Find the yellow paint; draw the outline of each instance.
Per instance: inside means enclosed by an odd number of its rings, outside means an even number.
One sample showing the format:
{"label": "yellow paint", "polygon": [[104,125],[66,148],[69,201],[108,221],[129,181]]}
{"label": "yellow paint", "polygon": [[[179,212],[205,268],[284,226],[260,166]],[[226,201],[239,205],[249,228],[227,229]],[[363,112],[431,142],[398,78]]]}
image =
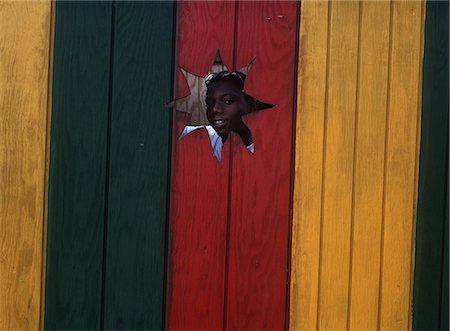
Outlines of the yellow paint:
{"label": "yellow paint", "polygon": [[337,1],[331,3],[330,8],[331,14],[328,47],[328,59],[327,63],[328,77],[326,94],[324,158],[323,165],[321,237],[320,246],[319,283],[317,323],[318,329],[345,329],[347,321],[349,272],[350,236],[352,201],[352,185],[356,94],[357,70],[359,2],[353,1]]}
{"label": "yellow paint", "polygon": [[40,317],[44,206],[46,171],[47,102],[48,96],[51,7],[49,1],[1,1],[0,6],[0,144],[0,324],[0,330],[39,330]]}
{"label": "yellow paint", "polygon": [[384,206],[384,221],[382,255],[380,312],[379,321],[381,329],[393,329],[402,330],[410,328],[411,308],[411,281],[413,250],[415,215],[416,208],[417,166],[418,161],[417,152],[418,137],[420,133],[419,124],[421,92],[421,72],[423,52],[422,45],[424,8],[423,3],[414,1],[397,1],[392,6],[392,47],[391,70],[389,90],[388,117],[385,181]]}
{"label": "yellow paint", "polygon": [[295,181],[294,200],[292,240],[292,255],[290,305],[290,328],[295,329],[302,328],[306,330],[312,330],[316,328],[316,319],[318,291],[320,231],[322,180],[324,119],[325,107],[327,44],[327,27],[329,4],[324,2],[303,1],[301,5],[300,46],[299,52],[298,101],[296,144],[298,151],[295,155]]}
{"label": "yellow paint", "polygon": [[378,317],[379,287],[380,253],[382,214],[383,184],[386,116],[388,73],[389,44],[390,4],[387,0],[375,2],[362,2],[360,10],[361,19],[358,84],[357,120],[355,142],[355,167],[353,175],[353,205],[350,283],[348,322],[350,329],[359,330],[377,329]]}
{"label": "yellow paint", "polygon": [[54,45],[55,14],[55,3],[53,0],[50,2],[51,6],[50,38],[49,44],[48,79],[47,101],[46,146],[44,190],[44,220],[43,229],[42,252],[41,284],[40,318],[40,330],[44,330],[45,300],[46,269],[46,258],[47,236],[48,205],[48,188],[50,160],[50,131],[51,125],[52,103],[52,77],[53,67]]}
{"label": "yellow paint", "polygon": [[417,1],[321,1],[303,0],[301,9],[298,90],[298,105],[296,142],[290,304],[290,328],[308,330],[410,329],[415,208],[416,204],[420,106],[424,3]]}

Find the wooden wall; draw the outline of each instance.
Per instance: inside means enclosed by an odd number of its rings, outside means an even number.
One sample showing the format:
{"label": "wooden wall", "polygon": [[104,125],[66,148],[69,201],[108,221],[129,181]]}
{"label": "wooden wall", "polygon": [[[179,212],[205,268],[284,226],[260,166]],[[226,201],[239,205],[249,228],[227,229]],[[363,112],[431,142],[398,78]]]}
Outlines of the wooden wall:
{"label": "wooden wall", "polygon": [[114,2],[109,1],[71,2],[56,2],[51,141],[51,162],[49,176],[49,197],[47,263],[45,300],[45,329],[65,330],[70,329],[161,329],[163,325],[166,220],[168,189],[168,165],[170,161],[170,112],[164,105],[171,97],[171,81],[173,45],[173,2]]}
{"label": "wooden wall", "polygon": [[[145,109],[159,106],[170,98],[169,65],[160,70],[160,79],[168,79],[156,105],[133,94],[132,83],[149,84],[143,70],[149,53],[165,64],[172,63],[171,45],[165,44],[164,58],[159,58],[154,46],[146,45],[133,51],[137,58],[126,54],[138,41],[127,46],[123,40],[128,34],[137,36],[151,24],[172,27],[172,21],[163,23],[156,18],[135,20],[137,31],[129,25],[130,18],[149,9],[124,4],[114,12],[110,3],[93,4],[102,15],[89,17],[66,8],[66,21],[77,29],[80,54],[61,53],[60,79],[70,83],[67,73],[73,74],[85,100],[95,107],[99,93],[89,98],[90,92],[102,93],[106,107],[97,119],[103,126],[91,137],[84,124],[76,128],[70,120],[82,116],[67,96],[58,103],[60,111],[66,105],[73,110],[70,118],[60,114],[54,149],[63,153],[59,160],[63,177],[54,177],[52,222],[63,226],[50,231],[54,251],[49,268],[51,283],[46,299],[42,290],[44,278],[47,146],[52,38],[51,2],[4,2],[0,4],[0,257],[0,329],[34,330],[40,328],[42,304],[49,302],[47,328],[107,327],[126,328],[161,325],[163,318],[163,289],[155,294],[156,312],[148,315],[145,307],[155,307],[137,284],[146,284],[144,277],[123,272],[135,263],[145,266],[140,275],[156,274],[154,284],[163,282],[164,251],[154,251],[145,234],[156,233],[155,238],[164,237],[164,226],[160,222],[155,229],[147,222],[139,228],[128,227],[126,219],[140,220],[154,213],[129,189],[141,184],[141,195],[166,201],[165,183],[148,178],[142,184],[138,175],[125,178],[123,174],[145,172],[152,155],[144,148],[153,137],[145,130],[134,130],[147,119]],[[412,281],[414,262],[415,209],[418,183],[418,174],[424,1],[319,1],[303,0],[301,8],[293,217],[290,304],[290,329],[410,329]],[[99,185],[100,215],[96,224],[76,211],[77,200],[87,202],[83,185]],[[162,115],[159,129],[166,143],[158,153],[164,166],[152,166],[152,178],[164,178],[169,161],[165,157],[170,142],[168,118]],[[85,164],[81,174],[69,174],[68,169],[76,163],[75,151],[97,159],[99,169]],[[127,258],[147,249],[154,253],[159,267],[155,273],[151,264]],[[96,72],[103,70],[105,74],[91,76],[83,64],[98,56],[100,49],[108,64],[91,65]],[[74,232],[95,225],[101,242]],[[94,258],[88,253],[91,241],[98,245],[96,264],[89,264]],[[140,308],[114,306],[114,302],[141,302]],[[110,85],[114,78],[104,77],[114,67],[115,79],[129,84]],[[69,38],[60,37],[61,50],[70,49]],[[116,281],[126,281],[131,287],[118,289],[112,285]],[[126,140],[114,140],[114,134],[123,129]],[[119,156],[133,162],[107,164]],[[81,284],[95,281],[93,293]],[[92,175],[95,168],[101,176],[112,176],[110,181]],[[75,60],[75,68],[70,68],[63,58]],[[138,109],[130,118],[122,116],[130,109]],[[159,220],[165,217],[166,205],[162,203]],[[154,196],[147,190],[155,186],[160,193]],[[79,24],[76,18],[90,21],[92,25]],[[60,247],[71,254],[57,256]],[[88,268],[98,268],[95,280]],[[106,91],[94,87],[105,81]],[[122,250],[130,241],[135,245],[129,250]],[[144,240],[129,240],[141,233]],[[84,273],[76,260],[86,264]],[[170,6],[165,9],[170,18],[173,12]],[[115,52],[110,52],[111,42],[116,43]],[[90,150],[77,150],[80,143]],[[110,62],[111,53],[116,55],[116,62]],[[95,40],[103,33],[100,46]],[[83,311],[87,317],[74,318]],[[60,237],[57,233],[68,233],[69,237]],[[84,103],[78,109],[89,111]],[[62,145],[62,136],[70,143]],[[157,247],[165,247],[162,238]],[[95,145],[85,144],[87,138]]]}
{"label": "wooden wall", "polygon": [[424,1],[342,1],[322,2],[304,0],[301,9],[300,44],[298,87],[298,100],[292,255],[290,325],[291,329],[411,329],[411,302],[419,139],[420,129],[421,79],[424,7]]}
{"label": "wooden wall", "polygon": [[47,112],[49,99],[49,76],[51,40],[51,3],[47,1],[8,2],[2,1],[0,7],[0,170],[0,330],[38,330],[40,323],[40,317],[43,258],[45,193],[46,181]]}
{"label": "wooden wall", "polygon": [[[222,160],[218,161],[212,154],[206,130],[200,129],[179,140],[175,139],[186,124],[184,115],[177,114],[174,129],[171,213],[169,232],[167,299],[167,328],[176,330],[221,329],[284,329],[286,320],[287,276],[289,253],[292,131],[295,112],[295,82],[298,18],[298,3],[282,1],[260,2],[255,1],[185,2],[178,4],[177,63],[186,70],[201,77],[207,76],[218,48],[229,71],[244,67],[253,57],[255,61],[246,79],[244,90],[255,98],[277,105],[272,108],[252,113],[242,117],[254,135],[255,151],[252,155],[244,146],[240,138],[232,133],[224,145]],[[185,96],[190,93],[181,89],[187,85],[185,79],[179,76],[176,86],[176,98]]]}

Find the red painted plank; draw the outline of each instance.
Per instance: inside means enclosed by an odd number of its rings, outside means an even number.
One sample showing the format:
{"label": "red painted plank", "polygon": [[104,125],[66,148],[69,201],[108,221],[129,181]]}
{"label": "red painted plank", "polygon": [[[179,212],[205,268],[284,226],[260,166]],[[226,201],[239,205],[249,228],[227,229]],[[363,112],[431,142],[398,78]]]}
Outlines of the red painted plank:
{"label": "red painted plank", "polygon": [[245,92],[261,100],[278,106],[247,115],[247,124],[252,132],[255,143],[255,154],[251,154],[243,148],[241,142],[234,137],[232,144],[231,203],[230,207],[226,315],[226,329],[285,329],[290,219],[291,152],[293,137],[292,127],[295,107],[295,75],[298,8],[298,2],[251,2],[238,3],[238,9],[235,57],[237,67],[244,65],[251,58],[255,56],[256,60],[246,81]]}
{"label": "red painted plank", "polygon": [[[169,240],[166,329],[219,329],[223,328],[226,240],[228,199],[229,151],[229,143],[225,144],[221,163],[214,158],[206,130],[201,129],[189,134],[180,140],[176,140],[186,124],[184,115],[176,112],[174,120],[171,213],[169,229]],[[176,56],[178,65],[190,72],[199,76],[205,76],[210,69],[217,50],[220,49],[225,64],[232,68],[235,6],[233,2],[179,2],[178,7],[178,26]],[[189,94],[186,81],[178,70],[176,82],[175,97],[182,97]]]}

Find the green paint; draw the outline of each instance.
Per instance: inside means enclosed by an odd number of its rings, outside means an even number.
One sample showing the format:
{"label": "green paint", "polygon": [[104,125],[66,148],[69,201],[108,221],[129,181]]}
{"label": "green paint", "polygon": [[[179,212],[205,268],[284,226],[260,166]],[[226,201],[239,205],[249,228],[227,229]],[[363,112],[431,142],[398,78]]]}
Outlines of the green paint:
{"label": "green paint", "polygon": [[109,75],[111,20],[111,2],[57,2],[56,7],[53,84],[49,194],[49,202],[45,315],[45,330],[98,329],[100,325],[101,287],[103,256],[103,247],[106,150],[107,139]]}
{"label": "green paint", "polygon": [[[447,191],[448,169],[448,154],[449,70],[448,60],[449,34],[449,7],[448,2],[441,2],[427,1],[425,31],[425,49],[423,71],[422,128],[419,173],[419,187],[416,234],[416,248],[413,302],[413,330],[437,330],[448,329],[448,198]],[[441,321],[447,321],[446,327]]]}
{"label": "green paint", "polygon": [[45,330],[99,330],[162,329],[164,319],[164,288],[166,231],[170,167],[171,111],[163,106],[171,97],[173,72],[174,2],[58,2],[56,6],[54,70],[53,75],[53,106],[51,140],[51,151],[45,315]]}
{"label": "green paint", "polygon": [[[449,330],[449,210],[448,191],[449,185],[447,177],[446,197],[445,206],[445,220],[443,254],[443,272],[442,279],[441,302],[441,313],[440,330]],[[448,158],[447,160],[447,166],[448,164]]]}
{"label": "green paint", "polygon": [[165,233],[168,198],[171,124],[171,110],[163,105],[171,100],[173,63],[172,59],[173,45],[173,26],[174,6],[173,2],[117,2],[115,8],[112,100],[108,206],[104,315],[104,329],[163,329],[163,324]]}

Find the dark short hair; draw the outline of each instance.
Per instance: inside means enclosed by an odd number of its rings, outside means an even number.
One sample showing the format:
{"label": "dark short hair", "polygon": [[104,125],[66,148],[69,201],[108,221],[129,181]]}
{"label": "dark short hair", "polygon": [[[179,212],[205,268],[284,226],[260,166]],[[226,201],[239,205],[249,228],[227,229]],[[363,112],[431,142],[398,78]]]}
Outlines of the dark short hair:
{"label": "dark short hair", "polygon": [[208,87],[213,83],[221,80],[225,80],[233,82],[240,90],[243,90],[246,75],[241,72],[237,71],[230,72],[226,71],[222,71],[220,72],[213,72],[206,76],[205,81],[206,86]]}

